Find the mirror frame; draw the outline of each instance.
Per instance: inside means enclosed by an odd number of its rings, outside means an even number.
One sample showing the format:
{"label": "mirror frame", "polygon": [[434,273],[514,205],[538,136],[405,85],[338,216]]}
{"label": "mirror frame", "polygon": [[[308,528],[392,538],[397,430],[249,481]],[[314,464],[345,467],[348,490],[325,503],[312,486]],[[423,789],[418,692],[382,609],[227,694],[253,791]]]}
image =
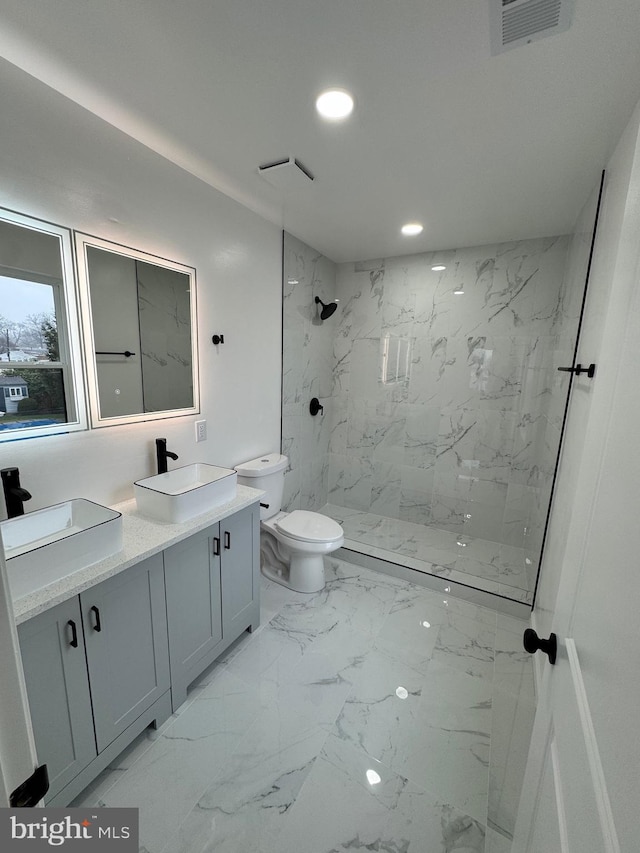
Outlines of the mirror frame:
{"label": "mirror frame", "polygon": [[[156,420],[200,414],[198,348],[196,274],[195,268],[149,253],[80,232],[74,230],[74,236],[83,332],[84,358],[91,425],[95,428]],[[193,382],[193,406],[179,409],[105,417],[101,416],[90,291],[87,256],[87,250],[90,246],[122,256],[189,275],[192,372]]]}
{"label": "mirror frame", "polygon": [[[0,217],[2,221],[58,238],[60,246],[60,259],[62,271],[61,293],[56,297],[59,303],[62,296],[61,314],[59,318],[64,325],[64,334],[59,336],[59,343],[63,373],[64,389],[71,406],[70,419],[63,423],[38,427],[28,427],[0,433],[0,443],[18,441],[26,438],[43,437],[68,433],[87,429],[86,398],[83,368],[79,300],[76,278],[74,274],[74,259],[72,229],[9,209],[0,208]],[[27,369],[29,364],[15,363]]]}

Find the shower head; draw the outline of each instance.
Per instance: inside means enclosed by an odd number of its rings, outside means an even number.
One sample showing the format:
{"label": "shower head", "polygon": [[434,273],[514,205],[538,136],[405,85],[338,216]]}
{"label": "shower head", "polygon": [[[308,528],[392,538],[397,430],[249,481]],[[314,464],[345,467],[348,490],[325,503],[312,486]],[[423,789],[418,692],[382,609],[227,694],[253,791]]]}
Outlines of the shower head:
{"label": "shower head", "polygon": [[333,315],[337,308],[337,302],[333,302],[328,304],[323,303],[321,299],[316,296],[315,299],[315,303],[322,305],[322,309],[320,315],[320,319],[323,321],[327,319]]}

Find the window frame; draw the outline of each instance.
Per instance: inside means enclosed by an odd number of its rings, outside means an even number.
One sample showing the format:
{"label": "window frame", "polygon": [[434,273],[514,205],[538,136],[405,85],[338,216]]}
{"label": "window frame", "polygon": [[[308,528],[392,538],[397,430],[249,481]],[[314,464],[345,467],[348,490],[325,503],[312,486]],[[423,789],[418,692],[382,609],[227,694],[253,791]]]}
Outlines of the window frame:
{"label": "window frame", "polygon": [[[29,370],[61,370],[66,408],[67,420],[63,423],[4,430],[0,429],[0,443],[41,436],[58,435],[88,429],[88,424],[80,322],[78,290],[76,279],[71,229],[0,207],[0,222],[5,222],[58,239],[62,279],[44,274],[6,267],[0,264],[0,274],[14,278],[52,286],[58,336],[59,360],[45,362],[13,361],[9,363],[0,362],[0,372],[4,369]],[[21,394],[20,398],[15,396],[11,399],[29,399]]]}

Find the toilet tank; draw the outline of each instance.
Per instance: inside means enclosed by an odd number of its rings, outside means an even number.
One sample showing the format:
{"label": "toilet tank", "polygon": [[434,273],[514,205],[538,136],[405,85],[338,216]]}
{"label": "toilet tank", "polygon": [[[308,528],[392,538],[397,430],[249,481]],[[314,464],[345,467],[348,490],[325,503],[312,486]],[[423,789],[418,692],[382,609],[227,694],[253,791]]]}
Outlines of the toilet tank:
{"label": "toilet tank", "polygon": [[236,466],[237,480],[239,484],[262,490],[266,493],[261,502],[269,505],[268,508],[261,507],[260,513],[261,521],[273,516],[281,510],[284,486],[285,471],[288,464],[288,457],[277,453],[270,453]]}

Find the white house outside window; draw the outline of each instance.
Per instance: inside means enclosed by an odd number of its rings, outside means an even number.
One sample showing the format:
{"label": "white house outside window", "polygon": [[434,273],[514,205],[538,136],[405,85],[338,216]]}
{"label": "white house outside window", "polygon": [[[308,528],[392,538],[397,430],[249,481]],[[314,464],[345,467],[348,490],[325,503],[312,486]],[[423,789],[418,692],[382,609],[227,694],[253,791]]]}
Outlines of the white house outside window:
{"label": "white house outside window", "polygon": [[8,211],[0,210],[0,441],[86,429],[86,421],[78,320],[73,274],[71,235],[66,229]]}

